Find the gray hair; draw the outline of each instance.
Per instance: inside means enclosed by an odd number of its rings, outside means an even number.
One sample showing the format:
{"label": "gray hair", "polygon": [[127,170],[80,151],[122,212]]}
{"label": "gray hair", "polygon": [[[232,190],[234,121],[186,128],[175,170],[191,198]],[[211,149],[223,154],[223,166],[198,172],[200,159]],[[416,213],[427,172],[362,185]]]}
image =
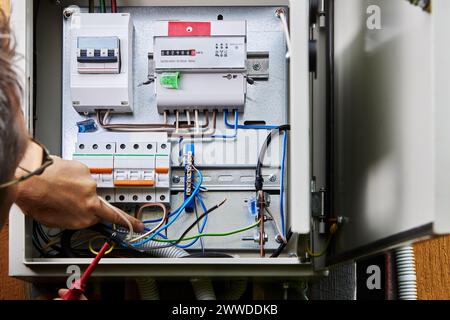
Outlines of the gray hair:
{"label": "gray hair", "polygon": [[[14,45],[11,34],[9,20],[0,9],[0,105],[0,183],[4,183],[14,175],[14,172],[23,154],[25,143],[23,135],[20,129],[20,124],[17,118],[19,112],[21,112],[20,104],[21,88],[13,65],[16,54]],[[0,199],[2,195],[0,189]]]}

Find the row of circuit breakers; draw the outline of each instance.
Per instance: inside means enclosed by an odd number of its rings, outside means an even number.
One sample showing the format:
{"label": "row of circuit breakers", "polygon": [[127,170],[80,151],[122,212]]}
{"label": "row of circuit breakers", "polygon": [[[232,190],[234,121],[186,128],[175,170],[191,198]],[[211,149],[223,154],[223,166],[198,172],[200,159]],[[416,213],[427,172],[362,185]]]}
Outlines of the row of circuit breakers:
{"label": "row of circuit breakers", "polygon": [[[206,22],[154,21],[153,26],[153,52],[149,52],[149,82],[153,83],[157,109],[160,114],[168,114],[177,111],[183,112],[192,110],[243,111],[246,99],[247,81],[247,27],[245,21],[216,21]],[[78,13],[71,17],[71,51],[70,82],[71,102],[76,111],[85,115],[98,113],[99,111],[111,113],[132,113],[134,84],[133,69],[133,23],[129,13],[104,14]],[[114,141],[95,142],[80,133],[73,158],[87,165],[96,181],[100,195],[108,201],[118,203],[170,202],[170,144],[167,136],[148,142]]]}

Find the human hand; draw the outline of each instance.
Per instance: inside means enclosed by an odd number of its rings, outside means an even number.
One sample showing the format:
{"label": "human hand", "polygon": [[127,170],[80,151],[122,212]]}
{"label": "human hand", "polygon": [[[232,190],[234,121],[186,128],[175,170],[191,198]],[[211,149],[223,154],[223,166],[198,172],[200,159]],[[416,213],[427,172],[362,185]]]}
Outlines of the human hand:
{"label": "human hand", "polygon": [[57,157],[53,157],[55,163],[47,168],[42,175],[33,177],[23,182],[18,185],[18,197],[16,202],[23,211],[34,219],[49,227],[56,227],[64,229],[78,230],[89,227],[99,222],[103,219],[115,224],[126,226],[123,216],[125,214],[127,218],[133,227],[134,231],[141,232],[145,229],[142,222],[124,213],[119,215],[118,209],[113,209],[99,198],[96,191],[96,183],[91,177],[89,169],[84,165],[75,161],[69,161],[63,160]]}
{"label": "human hand", "polygon": [[[58,291],[58,295],[60,297],[53,300],[63,300],[63,297],[67,294],[69,290],[67,289],[61,289]],[[83,295],[81,295],[79,300],[89,300]]]}

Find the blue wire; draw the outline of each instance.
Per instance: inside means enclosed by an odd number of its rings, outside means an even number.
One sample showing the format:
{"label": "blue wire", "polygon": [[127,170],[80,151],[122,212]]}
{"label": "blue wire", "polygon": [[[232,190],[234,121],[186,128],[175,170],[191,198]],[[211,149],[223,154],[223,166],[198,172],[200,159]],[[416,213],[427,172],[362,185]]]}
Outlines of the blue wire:
{"label": "blue wire", "polygon": [[[188,244],[184,245],[177,245],[178,248],[185,249],[191,247],[196,244],[199,240],[201,240],[200,238],[196,238]],[[203,221],[202,225],[199,230],[199,234],[202,234],[204,231],[205,230],[208,218],[208,216],[206,215]],[[200,203],[205,214],[207,211],[206,207],[202,199],[197,195],[196,198]]]}
{"label": "blue wire", "polygon": [[281,170],[280,193],[280,206],[281,226],[283,234],[283,237],[286,237],[285,219],[284,206],[284,195],[285,173],[285,166],[287,150],[287,133],[285,130],[284,132],[282,150]]}
{"label": "blue wire", "polygon": [[[257,125],[240,125],[237,123],[234,125],[229,123],[228,120],[228,111],[225,110],[224,113],[224,120],[225,126],[229,128],[233,128],[237,127],[237,129],[246,129],[265,130],[271,130],[278,129],[281,127],[277,126],[273,126]],[[235,111],[235,118],[239,117],[238,116],[238,111]]]}
{"label": "blue wire", "polygon": [[184,211],[186,207],[198,194],[200,190],[200,188],[203,182],[203,176],[200,171],[197,171],[200,181],[196,186],[195,184],[195,189],[194,191],[189,198],[185,199],[185,200],[181,206],[173,213],[173,218],[166,224],[155,231],[155,233],[148,238],[136,243],[133,243],[132,246],[140,246],[147,243],[148,242],[152,241],[161,231],[165,230],[175,222],[180,216]]}
{"label": "blue wire", "polygon": [[[239,119],[238,117],[238,113],[236,110],[235,115],[235,123],[234,125],[230,125],[234,130],[234,134],[230,136],[231,135],[213,135],[212,138],[221,139],[235,139],[237,136],[238,132],[238,128],[239,124],[238,123]],[[226,125],[227,123],[227,111],[225,111],[224,114],[224,119]]]}
{"label": "blue wire", "polygon": [[207,209],[205,204],[203,200],[200,196],[197,196],[197,200],[198,200],[205,214],[207,211],[209,210]]}
{"label": "blue wire", "polygon": [[[197,243],[201,238],[197,238],[190,243],[185,245],[177,245],[178,248],[185,249],[191,247]],[[196,198],[199,202],[201,206],[204,213],[208,212],[205,204],[202,198],[198,195],[197,194]],[[199,229],[199,233],[202,234],[204,231],[205,230],[208,218],[208,216],[205,216],[202,225]],[[168,239],[164,234],[160,233],[158,233],[158,236],[166,240]],[[151,229],[145,228],[145,231],[149,231]],[[161,220],[157,221],[155,222],[161,222],[159,221]]]}

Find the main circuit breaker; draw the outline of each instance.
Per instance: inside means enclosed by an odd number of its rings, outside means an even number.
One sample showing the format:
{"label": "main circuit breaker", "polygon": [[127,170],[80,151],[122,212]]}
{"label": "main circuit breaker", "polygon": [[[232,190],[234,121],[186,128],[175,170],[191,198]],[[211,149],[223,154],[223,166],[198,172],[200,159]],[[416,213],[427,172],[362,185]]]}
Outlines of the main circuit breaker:
{"label": "main circuit breaker", "polygon": [[75,13],[71,19],[71,75],[70,80],[72,104],[76,111],[82,113],[92,113],[98,110],[109,110],[122,113],[133,112],[133,94],[132,81],[133,77],[132,58],[133,26],[130,14],[126,13],[99,14],[93,13]]}
{"label": "main circuit breaker", "polygon": [[223,21],[201,22],[173,21],[159,21],[154,23],[153,35],[154,49],[153,53],[155,92],[159,112],[196,109],[235,110],[243,111],[246,97],[247,79],[247,28],[246,21]]}

